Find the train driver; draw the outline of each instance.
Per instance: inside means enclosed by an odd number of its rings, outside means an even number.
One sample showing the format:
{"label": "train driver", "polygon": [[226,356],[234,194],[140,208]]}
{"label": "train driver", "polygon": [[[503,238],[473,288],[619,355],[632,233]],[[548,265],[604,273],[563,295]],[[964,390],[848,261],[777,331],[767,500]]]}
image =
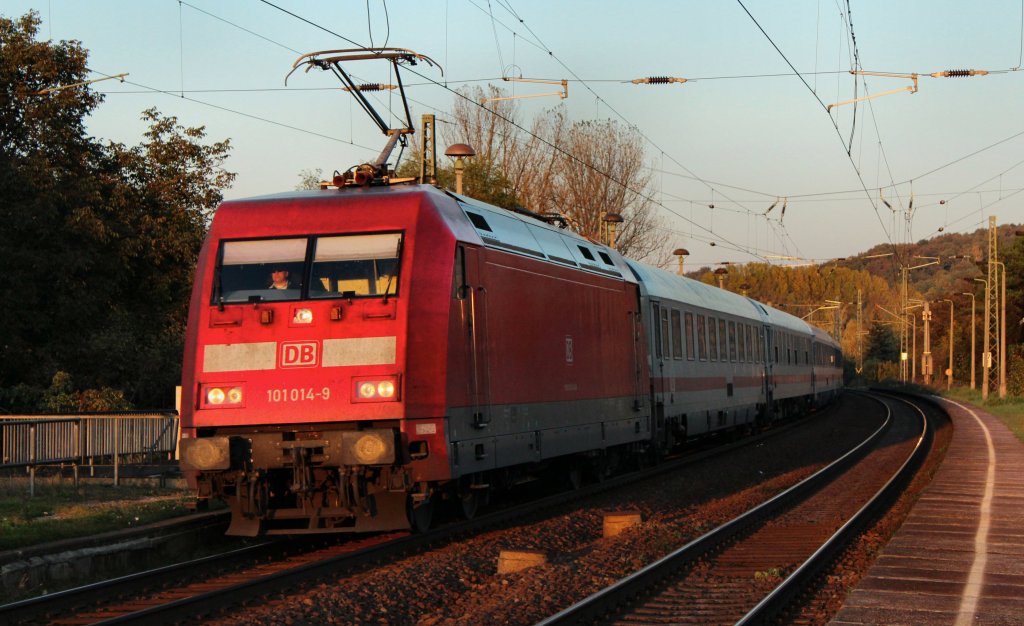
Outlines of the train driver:
{"label": "train driver", "polygon": [[292,285],[289,276],[289,271],[282,268],[275,268],[271,273],[271,283],[269,287],[271,289],[291,289]]}

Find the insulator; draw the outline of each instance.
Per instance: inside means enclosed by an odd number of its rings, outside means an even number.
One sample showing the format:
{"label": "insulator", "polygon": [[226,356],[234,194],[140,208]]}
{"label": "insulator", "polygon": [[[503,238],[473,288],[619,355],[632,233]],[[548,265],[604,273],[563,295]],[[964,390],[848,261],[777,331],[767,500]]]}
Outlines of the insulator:
{"label": "insulator", "polygon": [[[361,92],[366,91],[378,91],[395,89],[397,87],[389,84],[371,83],[366,84],[356,85],[356,90]],[[343,89],[348,92],[354,91],[349,86]]]}
{"label": "insulator", "polygon": [[656,84],[685,83],[688,79],[679,77],[661,76],[653,76],[651,77],[640,78],[630,81],[634,84]]}
{"label": "insulator", "polygon": [[933,77],[960,77],[981,76],[989,74],[987,70],[961,69],[963,70],[950,70],[929,74]]}

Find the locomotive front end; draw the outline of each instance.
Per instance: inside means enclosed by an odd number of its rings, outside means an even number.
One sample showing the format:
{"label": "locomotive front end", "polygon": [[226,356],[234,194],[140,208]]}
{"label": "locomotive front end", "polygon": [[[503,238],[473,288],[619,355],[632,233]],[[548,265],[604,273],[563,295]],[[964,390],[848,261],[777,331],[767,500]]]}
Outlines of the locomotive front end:
{"label": "locomotive front end", "polygon": [[[228,534],[241,535],[314,532],[356,532],[409,528],[409,512],[427,497],[428,485],[447,476],[442,398],[433,387],[410,384],[407,371],[413,366],[442,372],[443,346],[432,345],[430,328],[436,307],[446,306],[452,268],[430,246],[453,247],[441,226],[422,216],[419,195],[386,193],[338,194],[272,201],[225,204],[218,213],[200,262],[192,305],[184,371],[181,455],[182,469],[201,500],[216,498],[227,501],[233,514]],[[424,240],[425,263],[416,262],[415,229],[439,230]],[[440,271],[447,275],[442,285],[424,275],[418,294],[412,288],[413,275]],[[409,331],[414,324],[423,338],[410,338]],[[419,304],[411,313],[410,300]]]}

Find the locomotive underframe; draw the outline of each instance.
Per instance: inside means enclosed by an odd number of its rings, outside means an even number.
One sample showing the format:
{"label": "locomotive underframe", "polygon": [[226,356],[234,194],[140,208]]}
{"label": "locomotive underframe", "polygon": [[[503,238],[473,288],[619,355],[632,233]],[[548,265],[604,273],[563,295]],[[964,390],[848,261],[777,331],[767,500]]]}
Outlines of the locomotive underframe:
{"label": "locomotive underframe", "polygon": [[[257,432],[226,436],[230,458],[228,469],[197,472],[195,478],[200,498],[220,498],[229,505],[233,518],[227,534],[236,535],[366,532],[409,528],[409,508],[425,500],[427,484],[416,484],[396,453],[397,429],[370,430]],[[372,449],[364,454],[376,454],[383,463],[358,463],[358,437],[367,433],[378,435],[375,445],[381,446],[381,438],[391,445]]]}

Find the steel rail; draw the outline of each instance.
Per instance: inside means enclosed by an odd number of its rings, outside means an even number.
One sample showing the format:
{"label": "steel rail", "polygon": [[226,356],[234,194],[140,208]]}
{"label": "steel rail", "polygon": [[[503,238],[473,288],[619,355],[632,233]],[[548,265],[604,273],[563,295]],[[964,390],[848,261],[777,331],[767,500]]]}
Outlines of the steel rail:
{"label": "steel rail", "polygon": [[885,434],[892,422],[892,410],[882,401],[869,395],[885,408],[886,416],[883,424],[862,442],[839,458],[802,481],[755,507],[710,531],[632,574],[546,619],[538,622],[537,626],[560,626],[570,624],[586,624],[599,622],[608,615],[672,576],[704,555],[712,552],[737,535],[753,531],[759,522],[803,500],[831,481],[867,454],[875,443]]}
{"label": "steel rail", "polygon": [[[129,594],[146,586],[159,579],[186,572],[194,568],[234,560],[252,554],[256,554],[270,546],[273,542],[264,542],[194,559],[113,578],[0,605],[0,623],[12,624],[29,622],[53,613],[56,607],[77,606],[95,601],[96,594]],[[209,525],[219,525],[226,529],[227,519],[215,519]],[[180,532],[192,532],[203,530],[206,526],[200,526]],[[41,558],[35,555],[31,558]]]}
{"label": "steel rail", "polygon": [[922,432],[911,453],[894,475],[839,529],[819,548],[746,615],[737,622],[737,626],[746,626],[771,623],[812,580],[819,573],[863,530],[876,513],[889,507],[898,499],[903,489],[923,463],[932,445],[935,430],[929,426],[929,420],[921,408],[904,398],[886,394],[890,397],[911,407],[920,415],[922,422]]}

